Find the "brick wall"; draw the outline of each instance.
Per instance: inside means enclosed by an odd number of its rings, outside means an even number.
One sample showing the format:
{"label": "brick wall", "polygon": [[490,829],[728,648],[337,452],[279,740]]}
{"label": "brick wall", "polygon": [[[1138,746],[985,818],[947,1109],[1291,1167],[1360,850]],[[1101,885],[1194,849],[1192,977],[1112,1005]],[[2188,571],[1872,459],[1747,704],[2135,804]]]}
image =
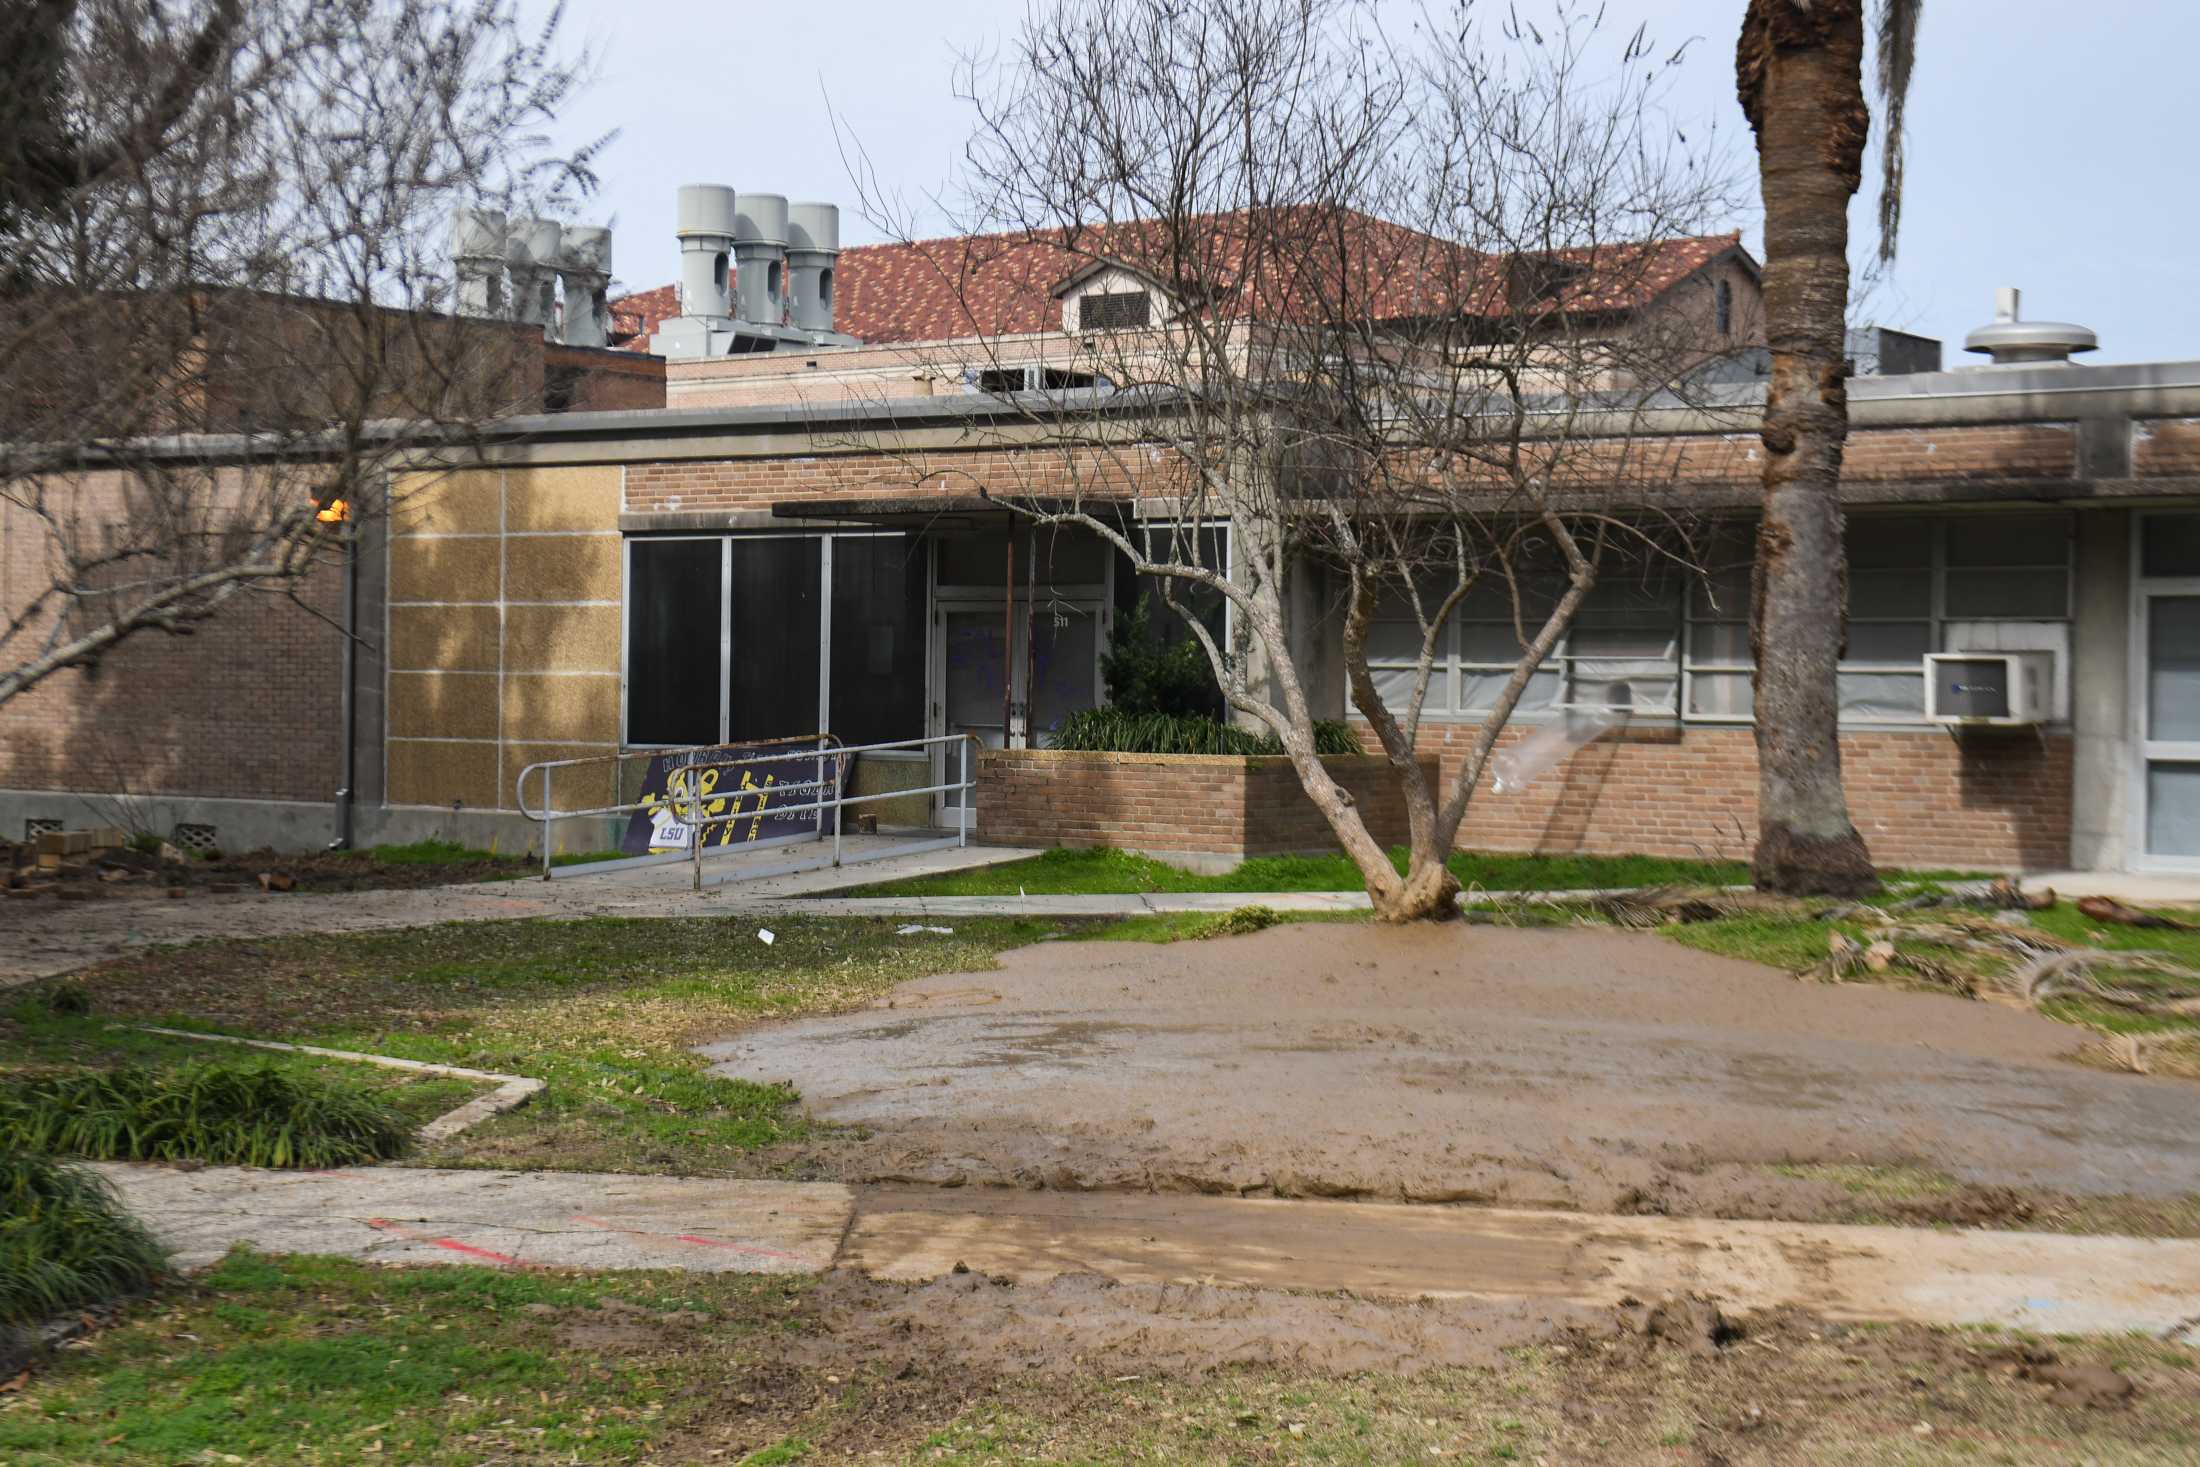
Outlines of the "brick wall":
{"label": "brick wall", "polygon": [[2133,437],[2132,450],[2133,473],[2138,476],[2172,476],[2200,474],[2200,419],[2186,418],[2137,419],[2132,426]]}
{"label": "brick wall", "polygon": [[[1666,727],[1623,731],[1592,744],[1515,795],[1495,795],[1485,781],[1471,803],[1457,843],[1467,849],[1747,857],[1755,838],[1757,768],[1753,733],[1749,728]],[[1876,860],[1886,865],[2058,869],[2069,864],[2073,741],[2061,734],[2043,741],[2029,729],[2004,733],[1854,732],[1842,737],[1844,773],[1853,818]],[[1440,751],[1447,780],[1454,775],[1474,734],[1469,726],[1437,725],[1424,728],[1424,746]],[[1518,726],[1502,735],[1501,748],[1532,731]]]}
{"label": "brick wall", "polygon": [[[0,788],[273,800],[330,800],[339,783],[342,638],[332,622],[341,618],[341,564],[331,556],[298,590],[309,611],[278,595],[245,592],[189,637],[138,633],[104,658],[95,671],[66,670],[0,706]],[[11,607],[22,603],[45,574],[45,536],[19,507],[0,505],[0,585]],[[91,812],[76,808],[55,813],[88,820]],[[21,640],[33,644],[42,632],[35,627]],[[111,487],[88,482],[87,494]]]}
{"label": "brick wall", "polygon": [[[768,510],[779,501],[847,496],[974,496],[982,488],[998,494],[1055,496],[1175,493],[1178,462],[1146,450],[988,448],[908,454],[836,453],[712,461],[635,463],[626,467],[624,508],[631,513]],[[1133,462],[1146,468],[1134,484],[1126,472]]]}
{"label": "brick wall", "polygon": [[[1303,793],[1288,762],[1280,757],[1259,758],[988,750],[980,754],[976,800],[979,836],[987,844],[1121,848],[1238,856],[1334,849],[1337,843],[1324,818]],[[1354,795],[1375,839],[1387,845],[1403,844],[1407,825],[1397,780],[1383,760],[1332,757],[1324,765]]]}

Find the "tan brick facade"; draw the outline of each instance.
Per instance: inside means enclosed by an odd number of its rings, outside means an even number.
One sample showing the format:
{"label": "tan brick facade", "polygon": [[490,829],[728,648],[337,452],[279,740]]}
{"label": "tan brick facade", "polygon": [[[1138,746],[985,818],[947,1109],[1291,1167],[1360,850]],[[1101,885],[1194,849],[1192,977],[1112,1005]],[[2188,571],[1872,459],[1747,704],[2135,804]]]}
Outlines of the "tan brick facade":
{"label": "tan brick facade", "polygon": [[[1468,849],[1746,858],[1755,840],[1757,769],[1752,729],[1668,725],[1623,731],[1592,744],[1515,795],[1494,794],[1485,782],[1477,791],[1457,840]],[[1845,782],[1853,818],[1876,860],[1885,865],[2057,869],[2068,864],[2071,832],[2072,740],[2011,729],[1965,733],[1851,732],[1841,737]],[[1474,733],[1467,725],[1433,725],[1423,730],[1423,747],[1442,751],[1446,779],[1456,771]],[[1532,730],[1516,726],[1501,735],[1501,747]]]}
{"label": "tan brick facade", "polygon": [[[1288,761],[1280,757],[1168,756],[1050,751],[986,751],[979,757],[977,801],[978,837],[986,843],[1019,846],[1099,846],[1229,856],[1265,855],[1332,849],[1336,844],[1326,820],[1305,795]],[[1333,776],[1354,795],[1375,837],[1387,845],[1404,843],[1406,835],[1405,811],[1397,780],[1384,761],[1371,758],[1334,758],[1323,761]]]}
{"label": "tan brick facade", "polygon": [[876,453],[836,453],[744,459],[633,463],[626,468],[625,508],[629,514],[770,511],[776,503],[837,497],[971,497],[983,490],[1002,495],[1169,495],[1176,492],[1174,466],[1149,450],[1134,446],[1111,450],[1096,448],[978,448],[893,455]]}
{"label": "tan brick facade", "polygon": [[[309,612],[281,595],[246,590],[190,636],[139,633],[106,656],[95,670],[66,670],[0,707],[0,789],[86,792],[114,796],[185,794],[209,798],[327,801],[340,782],[341,565],[334,556],[326,558],[297,593]],[[12,606],[46,582],[44,533],[19,506],[0,504],[0,588]],[[50,815],[91,824],[94,811],[73,801]],[[121,492],[110,478],[88,477],[83,493]],[[42,629],[34,627],[16,645],[34,643]],[[0,838],[20,839],[23,830],[0,830]]]}
{"label": "tan brick facade", "polygon": [[2200,418],[2137,419],[2132,426],[2132,465],[2134,475],[2142,477],[2181,476],[2200,475]]}

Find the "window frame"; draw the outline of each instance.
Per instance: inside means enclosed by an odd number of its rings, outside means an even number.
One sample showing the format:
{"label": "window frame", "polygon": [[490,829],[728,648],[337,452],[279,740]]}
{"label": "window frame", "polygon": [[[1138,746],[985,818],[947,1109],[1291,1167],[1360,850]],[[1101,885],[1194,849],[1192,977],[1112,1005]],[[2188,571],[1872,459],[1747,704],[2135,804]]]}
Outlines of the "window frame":
{"label": "window frame", "polygon": [[[618,746],[622,751],[683,748],[689,745],[636,741],[630,738],[630,691],[632,674],[631,613],[634,584],[634,546],[674,542],[716,542],[721,546],[718,622],[718,682],[719,694],[718,745],[727,743],[731,719],[731,686],[734,650],[732,619],[733,542],[737,540],[814,541],[819,559],[819,655],[816,728],[830,729],[832,645],[833,545],[837,539],[901,538],[920,546],[925,538],[909,530],[883,528],[846,530],[740,531],[695,531],[664,534],[630,534],[622,538],[621,567]],[[926,571],[928,600],[930,593],[930,567]]]}
{"label": "window frame", "polygon": [[[1948,550],[1952,531],[1966,519],[1982,520],[1998,511],[1983,511],[1973,516],[1923,515],[1930,538],[1929,560],[1917,568],[1929,575],[1930,597],[1924,615],[1860,617],[1849,611],[1847,625],[1926,625],[1928,652],[1945,650],[1949,625],[1984,622],[2073,625],[2076,594],[2076,524],[2069,511],[2008,511],[2007,513],[2062,520],[2065,551],[2060,565],[2012,562],[1985,567],[1951,565]],[[1971,616],[1950,614],[1947,607],[1947,574],[1950,569],[2042,574],[2059,570],[2065,580],[2061,616]],[[1684,603],[1682,722],[1751,727],[1755,715],[1694,712],[1696,675],[1753,675],[1754,660],[1697,659],[1695,651],[1698,626],[1750,625],[1746,603],[1736,617],[1699,617],[1693,595]],[[1940,727],[1926,719],[1922,709],[1923,657],[1907,662],[1853,660],[1845,657],[1838,663],[1837,674],[1914,675],[1921,689],[1920,710],[1914,718],[1841,718],[1840,727],[1862,731],[1921,731]],[[1898,523],[1913,516],[1895,513],[1859,517],[1878,523]]]}

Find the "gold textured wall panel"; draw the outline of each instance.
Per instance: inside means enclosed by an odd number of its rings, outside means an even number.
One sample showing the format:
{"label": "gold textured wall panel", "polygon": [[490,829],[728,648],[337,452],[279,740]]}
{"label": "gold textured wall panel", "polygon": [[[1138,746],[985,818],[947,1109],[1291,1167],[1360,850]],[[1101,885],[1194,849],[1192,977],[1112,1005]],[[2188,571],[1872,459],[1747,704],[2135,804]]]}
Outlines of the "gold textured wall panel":
{"label": "gold textured wall panel", "polygon": [[487,469],[397,476],[393,481],[392,525],[395,535],[450,534],[498,534],[502,527],[502,470]]}
{"label": "gold textured wall panel", "polygon": [[[514,784],[527,766],[538,762],[580,758],[591,762],[549,771],[550,797],[555,808],[566,810],[601,807],[615,803],[614,789],[615,767],[611,749],[574,744],[538,742],[512,742],[505,745],[505,769]],[[527,781],[526,798],[532,806],[542,799],[539,773]],[[513,798],[508,790],[503,797],[508,804]]]}
{"label": "gold textured wall panel", "polygon": [[621,617],[618,606],[539,606],[517,605],[506,608],[505,671],[593,671],[616,672],[619,666]]}
{"label": "gold textured wall panel", "polygon": [[510,803],[509,795],[498,791],[498,745],[488,742],[455,742],[391,739],[387,745],[388,799],[391,804],[449,806],[456,800],[469,809],[492,808]]}
{"label": "gold textured wall panel", "polygon": [[622,540],[615,535],[597,536],[562,535],[542,537],[514,537],[505,542],[507,597],[519,601],[618,601],[621,594]]}
{"label": "gold textured wall panel", "polygon": [[390,674],[388,726],[391,737],[428,737],[494,740],[498,734],[498,678],[476,673],[394,673]]}
{"label": "gold textured wall panel", "polygon": [[392,606],[389,610],[390,640],[389,662],[393,670],[445,670],[496,671],[498,666],[498,610],[493,606]]}
{"label": "gold textured wall panel", "polygon": [[505,542],[499,537],[467,538],[419,538],[399,536],[392,539],[390,549],[390,599],[396,601],[496,602],[500,594],[500,555]]}
{"label": "gold textured wall panel", "polygon": [[616,531],[621,507],[621,471],[616,465],[512,469],[507,480],[506,527],[511,532],[560,530]]}
{"label": "gold textured wall panel", "polygon": [[608,743],[617,741],[619,685],[616,676],[546,676],[510,673],[504,680],[503,738],[522,742],[568,741]]}

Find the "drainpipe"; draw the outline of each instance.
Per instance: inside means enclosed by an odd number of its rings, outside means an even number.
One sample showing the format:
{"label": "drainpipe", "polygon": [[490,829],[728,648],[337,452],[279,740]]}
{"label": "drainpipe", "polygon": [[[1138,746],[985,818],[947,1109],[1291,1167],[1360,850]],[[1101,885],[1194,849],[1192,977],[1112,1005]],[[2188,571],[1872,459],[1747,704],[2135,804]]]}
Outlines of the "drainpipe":
{"label": "drainpipe", "polygon": [[1013,748],[1013,630],[1015,555],[1014,538],[1016,526],[1015,516],[1008,517],[1004,539],[1005,548],[1003,641],[1001,667],[1002,680],[1003,750]]}
{"label": "drainpipe", "polygon": [[342,650],[340,786],[335,793],[334,806],[335,836],[326,849],[339,850],[350,848],[353,834],[353,795],[355,755],[355,703],[357,595],[357,540],[355,526],[347,526],[344,543]]}

